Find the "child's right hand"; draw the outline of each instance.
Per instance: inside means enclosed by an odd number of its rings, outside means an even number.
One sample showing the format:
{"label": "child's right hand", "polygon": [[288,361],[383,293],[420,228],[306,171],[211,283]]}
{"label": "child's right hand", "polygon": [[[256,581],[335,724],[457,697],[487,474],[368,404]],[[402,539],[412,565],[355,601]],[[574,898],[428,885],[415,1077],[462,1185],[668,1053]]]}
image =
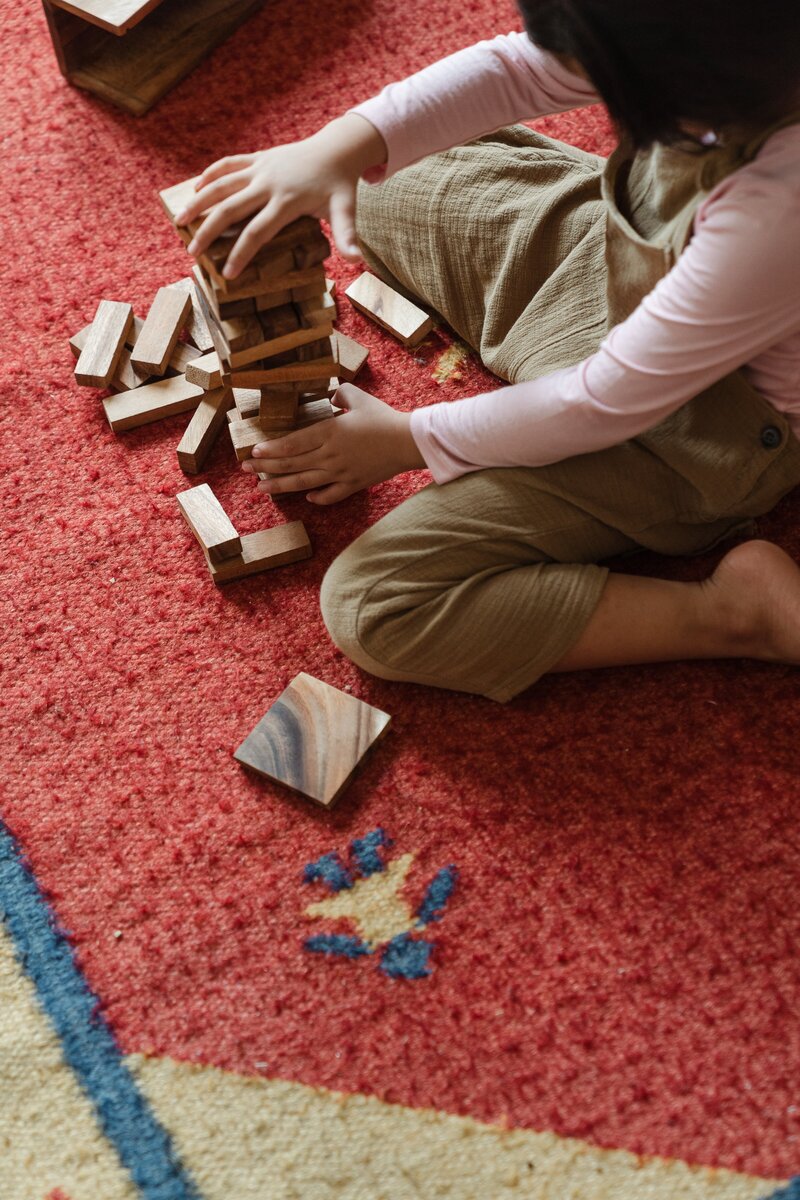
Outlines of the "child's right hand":
{"label": "child's right hand", "polygon": [[282,145],[263,151],[223,158],[207,168],[196,183],[197,197],[177,216],[177,224],[187,224],[203,213],[207,214],[188,249],[194,255],[199,255],[226,229],[251,217],[228,255],[223,275],[232,280],[245,268],[257,251],[286,225],[302,215],[324,217],[330,222],[333,238],[342,256],[354,261],[360,257],[355,230],[356,187],[362,172],[385,162],[388,154],[382,137],[366,118],[347,113],[304,141]]}

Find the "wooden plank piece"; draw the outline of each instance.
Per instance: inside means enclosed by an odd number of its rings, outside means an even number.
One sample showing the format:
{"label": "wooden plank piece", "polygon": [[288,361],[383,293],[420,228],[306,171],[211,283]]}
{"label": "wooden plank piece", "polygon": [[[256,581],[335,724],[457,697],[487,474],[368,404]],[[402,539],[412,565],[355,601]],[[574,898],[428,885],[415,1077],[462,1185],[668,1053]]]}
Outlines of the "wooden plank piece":
{"label": "wooden plank piece", "polygon": [[187,523],[210,560],[215,563],[242,553],[242,544],[240,537],[221,504],[208,484],[201,484],[176,495],[176,500]]}
{"label": "wooden plank piece", "polygon": [[221,387],[221,365],[219,357],[215,350],[191,361],[186,368],[185,374],[188,381],[208,389],[215,389]]}
{"label": "wooden plank piece", "polygon": [[177,375],[116,394],[103,400],[104,409],[111,428],[116,432],[131,429],[170,416],[196,408],[205,390],[186,381],[185,376]]}
{"label": "wooden plank piece", "polygon": [[203,353],[213,349],[213,342],[197,296],[195,282],[190,276],[169,285],[177,290],[187,292],[192,300],[192,309],[186,319],[186,329],[189,340]]}
{"label": "wooden plank piece", "polygon": [[333,804],[346,786],[362,759],[386,732],[392,720],[388,714],[301,671],[287,687],[233,755],[238,762],[270,780],[279,783],[327,807]]}
{"label": "wooden plank piece", "polygon": [[192,306],[191,296],[170,286],[164,286],[159,289],[152,303],[141,332],[135,343],[131,356],[132,364],[149,371],[156,375],[163,375]]}
{"label": "wooden plank piece", "polygon": [[346,290],[345,294],[356,309],[373,320],[384,329],[395,336],[408,348],[417,345],[434,327],[433,318],[369,272],[363,272]]}
{"label": "wooden plank piece", "polygon": [[338,364],[337,368],[339,377],[347,382],[352,382],[366,362],[369,355],[369,349],[353,339],[337,330],[334,334],[334,354]]}
{"label": "wooden plank piece", "polygon": [[113,377],[133,319],[133,311],[130,304],[102,299],[99,304],[86,341],[75,367],[75,379],[79,385],[103,388],[108,386]]}
{"label": "wooden plank piece", "polygon": [[179,465],[184,472],[190,474],[197,474],[202,468],[230,409],[233,405],[233,395],[231,389],[220,388],[202,397],[177,448],[176,454]]}
{"label": "wooden plank piece", "polygon": [[297,521],[242,536],[242,550],[240,554],[221,563],[215,563],[206,558],[212,578],[216,584],[231,582],[263,571],[309,558],[313,552],[303,522]]}
{"label": "wooden plank piece", "polygon": [[233,386],[245,388],[258,387],[291,382],[316,381],[324,376],[329,376],[335,370],[337,365],[333,357],[327,357],[305,362],[301,362],[273,369],[259,368],[257,363],[229,374]]}

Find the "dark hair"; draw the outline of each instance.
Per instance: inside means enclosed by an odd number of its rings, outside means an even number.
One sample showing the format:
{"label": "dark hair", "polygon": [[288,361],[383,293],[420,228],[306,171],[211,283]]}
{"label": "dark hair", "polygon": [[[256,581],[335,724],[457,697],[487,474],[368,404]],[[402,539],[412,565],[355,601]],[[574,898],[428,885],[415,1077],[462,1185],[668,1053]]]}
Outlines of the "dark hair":
{"label": "dark hair", "polygon": [[800,4],[795,0],[650,0],[518,0],[530,40],[543,49],[578,60],[619,126],[628,132],[640,149],[658,142],[669,144],[686,139],[682,121],[697,121],[706,129],[721,132],[727,128],[763,126],[800,106]]}

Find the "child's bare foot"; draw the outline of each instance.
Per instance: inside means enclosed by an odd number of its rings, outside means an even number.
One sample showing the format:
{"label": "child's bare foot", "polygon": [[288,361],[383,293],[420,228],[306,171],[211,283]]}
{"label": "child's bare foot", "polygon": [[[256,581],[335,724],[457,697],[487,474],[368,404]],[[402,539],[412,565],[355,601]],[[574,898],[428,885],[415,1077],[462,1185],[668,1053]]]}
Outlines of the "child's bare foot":
{"label": "child's bare foot", "polygon": [[720,619],[731,634],[731,654],[768,661],[800,664],[800,567],[779,547],[769,542],[754,540],[737,546],[726,555],[712,576],[701,585],[719,609]]}

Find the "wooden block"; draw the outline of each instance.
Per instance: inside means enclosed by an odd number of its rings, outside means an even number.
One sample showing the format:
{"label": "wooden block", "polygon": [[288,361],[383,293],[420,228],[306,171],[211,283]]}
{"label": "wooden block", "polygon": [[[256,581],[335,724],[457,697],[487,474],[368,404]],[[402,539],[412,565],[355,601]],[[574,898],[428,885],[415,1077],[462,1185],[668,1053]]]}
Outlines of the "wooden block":
{"label": "wooden block", "polygon": [[334,356],[337,360],[339,378],[351,383],[367,361],[369,349],[337,330],[334,334]]}
{"label": "wooden block", "polygon": [[318,293],[324,291],[324,272],[321,267],[316,266],[302,270],[288,270],[278,275],[265,277],[260,275],[256,282],[240,285],[238,280],[229,281],[232,285],[223,295],[221,292],[219,299],[228,303],[248,298],[255,298],[256,308],[271,307],[270,295],[312,285]]}
{"label": "wooden block", "polygon": [[[128,347],[136,331],[143,323],[138,317],[134,316],[126,341],[119,358],[114,375],[108,386],[115,391],[125,391],[140,386],[151,378],[150,374],[133,366],[130,360],[130,351]],[[77,359],[85,345],[91,330],[91,323],[69,339],[70,348]]]}
{"label": "wooden block", "polygon": [[434,327],[433,318],[369,272],[364,272],[346,290],[345,294],[357,310],[370,318],[409,347],[417,345]]}
{"label": "wooden block", "polygon": [[[188,6],[184,0],[149,0],[137,5],[137,23],[127,22],[123,29],[110,14],[122,8],[121,0],[44,0],[45,12],[60,68],[72,84],[90,91],[136,115],[144,113],[234,29],[262,4],[264,0],[193,0]],[[140,12],[146,14],[144,20],[138,20]],[[89,17],[89,5],[95,12]]]}
{"label": "wooden block", "polygon": [[242,550],[242,541],[224,509],[208,484],[203,484],[176,494],[176,500],[187,523],[210,560],[215,563],[240,554]]}
{"label": "wooden block", "polygon": [[186,381],[184,376],[178,375],[144,385],[104,399],[103,405],[112,430],[118,432],[134,428],[169,416],[196,408],[205,390]]}
{"label": "wooden block", "polygon": [[333,279],[326,277],[325,284],[326,282],[326,291],[331,297],[335,297],[336,287],[336,283]]}
{"label": "wooden block", "polygon": [[231,353],[229,357],[230,365],[233,370],[251,363],[277,356],[287,351],[313,344],[325,336],[329,337],[333,332],[333,325],[329,322],[325,325],[299,329],[281,336],[264,340],[259,344]]}
{"label": "wooden block", "polygon": [[159,199],[172,224],[176,224],[176,217],[196,196],[196,184],[201,176],[196,176],[171,186],[159,192]]}
{"label": "wooden block", "polygon": [[263,441],[269,440],[267,432],[262,426],[258,418],[244,418],[229,425],[229,432],[236,457],[239,462],[243,462],[251,457],[254,446]]}
{"label": "wooden block", "polygon": [[316,236],[304,242],[293,247],[294,264],[297,269],[302,269],[320,264],[331,254],[330,244],[320,229]]}
{"label": "wooden block", "polygon": [[190,276],[169,285],[175,289],[187,292],[192,300],[192,308],[187,317],[186,325],[187,335],[189,339],[202,353],[214,348],[208,327],[197,297],[195,282]]}
{"label": "wooden block", "polygon": [[196,474],[201,470],[219,432],[224,424],[227,412],[233,407],[233,395],[231,389],[220,388],[202,397],[176,450],[179,465],[185,473]]}
{"label": "wooden block", "polygon": [[131,360],[136,366],[149,370],[156,375],[163,375],[165,371],[192,306],[191,296],[168,285],[158,290],[146,318],[141,332],[134,345]]}
{"label": "wooden block", "polygon": [[[290,297],[293,302],[299,302],[320,297],[326,291],[326,287],[321,287],[317,281],[310,284],[300,287],[293,288],[291,292]],[[326,285],[329,281],[325,280]]]}
{"label": "wooden block", "polygon": [[314,326],[325,326],[336,320],[337,312],[335,300],[326,292],[324,295],[308,300],[298,302],[296,306],[301,324],[305,329]]}
{"label": "wooden block", "polygon": [[80,353],[75,369],[75,379],[80,386],[107,387],[114,376],[133,318],[133,310],[129,304],[101,299],[84,346]]}
{"label": "wooden block", "polygon": [[280,431],[289,431],[293,428],[297,417],[299,396],[293,391],[284,392],[273,389],[263,389],[260,393],[260,400],[258,416],[261,425],[264,430],[269,432]]}
{"label": "wooden block", "polygon": [[246,369],[230,372],[230,378],[233,386],[248,388],[298,381],[317,381],[323,376],[328,377],[336,368],[335,360],[331,356],[304,363],[297,363],[276,368]]}
{"label": "wooden block", "polygon": [[217,584],[231,582],[267,570],[309,558],[312,552],[307,533],[300,520],[242,536],[242,553],[219,563],[215,563],[205,556],[213,581]]}
{"label": "wooden block", "polygon": [[242,416],[238,409],[235,407],[227,411],[227,418],[229,425],[242,420]]}
{"label": "wooden block", "polygon": [[388,714],[301,671],[275,702],[263,718],[234,753],[234,758],[243,765],[272,781],[281,784],[327,807],[333,804],[346,786],[362,759],[387,731],[391,720]]}
{"label": "wooden block", "polygon": [[181,342],[178,342],[173,351],[168,364],[167,374],[184,374],[189,364],[202,357],[202,353],[196,346]]}
{"label": "wooden block", "polygon": [[228,354],[245,349],[264,340],[264,334],[258,314],[254,312],[243,316],[224,319],[220,319],[219,326],[220,332],[226,343]]}
{"label": "wooden block", "polygon": [[187,365],[185,373],[187,381],[194,383],[206,389],[215,389],[221,387],[221,363],[216,350],[195,359]]}
{"label": "wooden block", "polygon": [[250,417],[258,415],[260,406],[261,394],[260,389],[247,389],[238,388],[233,389],[234,401],[238,412],[241,417]]}

